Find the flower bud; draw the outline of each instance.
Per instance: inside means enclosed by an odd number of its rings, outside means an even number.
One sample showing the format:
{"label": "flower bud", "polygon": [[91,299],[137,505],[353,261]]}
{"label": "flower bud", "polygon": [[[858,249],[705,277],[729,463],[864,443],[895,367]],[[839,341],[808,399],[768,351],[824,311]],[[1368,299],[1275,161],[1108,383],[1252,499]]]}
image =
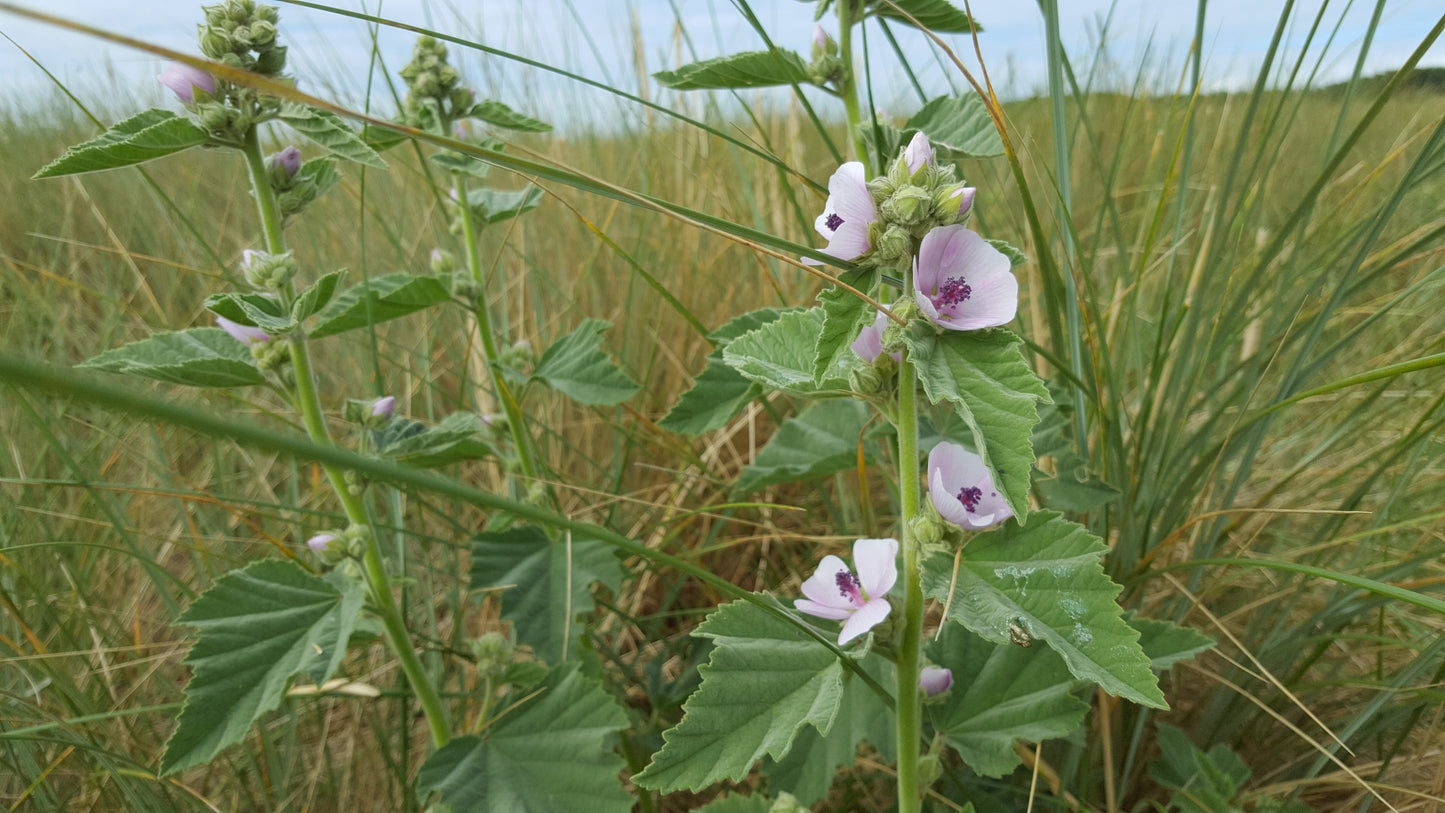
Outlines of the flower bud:
{"label": "flower bud", "polygon": [[254,48],[264,48],[274,44],[278,33],[275,24],[262,20],[254,20],[250,26],[250,35]]}
{"label": "flower bud", "polygon": [[851,391],[861,396],[871,396],[880,392],[883,387],[883,378],[877,367],[872,364],[860,364],[852,367],[849,371],[849,387]]}
{"label": "flower bud", "polygon": [[220,59],[223,55],[232,51],[232,45],[230,37],[219,27],[202,25],[198,27],[198,37],[201,50],[203,54],[212,59]]}
{"label": "flower bud", "polygon": [[920,170],[932,166],[935,162],[935,152],[928,137],[920,131],[914,135],[910,142],[904,150],[902,156],[905,164],[912,174],[916,174]]}
{"label": "flower bud", "polygon": [[277,7],[263,4],[256,7],[253,14],[253,20],[263,21],[274,25],[279,22],[279,13]]}
{"label": "flower bud", "polygon": [[293,145],[289,145],[281,151],[271,156],[268,160],[273,186],[279,181],[288,182],[295,177],[302,164],[302,155],[300,149]]}
{"label": "flower bud", "polygon": [[453,255],[440,249],[432,249],[429,256],[431,272],[435,275],[443,275],[456,270],[456,261]]}
{"label": "flower bud", "polygon": [[933,206],[938,215],[941,225],[951,225],[961,222],[966,219],[971,210],[976,192],[976,188],[968,187],[962,187],[956,184],[950,184],[938,188],[933,195]]}
{"label": "flower bud", "polygon": [[810,808],[799,803],[797,799],[791,794],[784,791],[779,793],[778,798],[774,800],[769,808],[768,813],[809,813]]}
{"label": "flower bud", "polygon": [[890,225],[879,236],[875,244],[875,251],[881,266],[901,267],[912,260],[913,253],[913,239],[908,229],[898,225]]}
{"label": "flower bud", "polygon": [[265,331],[258,327],[242,325],[224,317],[217,316],[216,320],[218,325],[239,342],[248,345],[264,344],[270,341],[270,337]]}
{"label": "flower bud", "polygon": [[336,535],[332,533],[322,533],[313,536],[307,540],[306,544],[312,551],[319,554],[328,550],[332,541],[336,539]]}
{"label": "flower bud", "polygon": [[270,76],[278,75],[284,70],[286,63],[287,46],[274,46],[258,54],[253,68],[255,72]]}
{"label": "flower bud", "polygon": [[921,688],[927,697],[933,698],[950,689],[953,683],[953,677],[950,669],[939,667],[925,667],[921,670],[919,680]]}
{"label": "flower bud", "polygon": [[881,205],[881,213],[886,222],[898,224],[909,229],[922,223],[929,217],[932,206],[932,196],[923,188],[911,185],[900,188]]}
{"label": "flower bud", "polygon": [[205,7],[202,8],[207,24],[211,26],[220,26],[228,21],[224,5],[219,4]]}
{"label": "flower bud", "polygon": [[384,421],[390,419],[393,415],[395,410],[396,400],[395,396],[387,396],[375,400],[372,405],[371,410],[371,416]]}
{"label": "flower bud", "polygon": [[931,547],[939,545],[943,540],[946,529],[942,521],[934,511],[925,510],[921,512],[910,521],[909,528],[914,539],[925,547]]}
{"label": "flower bud", "polygon": [[243,251],[241,269],[247,282],[258,289],[265,290],[275,290],[283,287],[293,279],[298,270],[298,266],[290,252],[276,255],[247,249]]}
{"label": "flower bud", "polygon": [[158,81],[171,90],[183,104],[193,104],[196,100],[196,90],[200,91],[207,97],[214,95],[216,88],[216,80],[211,74],[187,64],[171,61],[157,77]]}
{"label": "flower bud", "polygon": [[479,678],[497,677],[504,673],[514,660],[515,645],[497,632],[493,631],[472,639],[467,642],[476,660],[476,668]]}

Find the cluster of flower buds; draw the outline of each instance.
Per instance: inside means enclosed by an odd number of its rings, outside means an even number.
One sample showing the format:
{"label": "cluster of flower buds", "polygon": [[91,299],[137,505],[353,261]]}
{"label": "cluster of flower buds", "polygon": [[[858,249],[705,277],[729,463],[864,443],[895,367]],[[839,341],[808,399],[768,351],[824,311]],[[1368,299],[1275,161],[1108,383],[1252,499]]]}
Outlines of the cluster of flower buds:
{"label": "cluster of flower buds", "polygon": [[461,85],[459,72],[447,62],[447,47],[430,36],[420,36],[415,44],[412,59],[400,72],[407,84],[406,113],[407,122],[422,129],[445,132],[446,124],[466,115],[474,103],[474,93]]}
{"label": "cluster of flower buds", "polygon": [[277,44],[278,11],[275,7],[256,3],[251,0],[228,0],[224,3],[203,7],[206,23],[197,26],[201,50],[207,57],[232,67],[273,77],[281,75],[286,65],[286,47]]}
{"label": "cluster of flower buds", "polygon": [[466,641],[475,659],[475,668],[479,679],[500,678],[508,670],[515,658],[515,644],[498,632],[492,631]]}
{"label": "cluster of flower buds", "polygon": [[347,559],[361,559],[365,554],[366,547],[371,537],[371,529],[365,525],[352,524],[345,530],[331,530],[323,531],[309,538],[306,543],[307,547],[327,564],[334,564]]}
{"label": "cluster of flower buds", "polygon": [[346,399],[343,408],[343,418],[347,421],[371,429],[380,429],[390,423],[396,412],[397,398],[389,395],[374,399]]}
{"label": "cluster of flower buds", "polygon": [[847,67],[839,55],[839,49],[837,44],[820,25],[815,25],[812,43],[811,60],[807,68],[810,81],[821,87],[833,86],[838,87],[844,82]]}
{"label": "cluster of flower buds", "polygon": [[298,266],[291,253],[273,254],[247,249],[242,252],[241,269],[246,281],[255,288],[265,291],[274,291],[285,287],[295,276],[298,270]]}
{"label": "cluster of flower buds", "polygon": [[217,316],[217,324],[235,339],[248,347],[259,368],[264,372],[274,374],[284,382],[289,382],[294,372],[290,367],[291,349],[288,342],[276,341],[264,330],[258,327],[243,325],[223,317]]}

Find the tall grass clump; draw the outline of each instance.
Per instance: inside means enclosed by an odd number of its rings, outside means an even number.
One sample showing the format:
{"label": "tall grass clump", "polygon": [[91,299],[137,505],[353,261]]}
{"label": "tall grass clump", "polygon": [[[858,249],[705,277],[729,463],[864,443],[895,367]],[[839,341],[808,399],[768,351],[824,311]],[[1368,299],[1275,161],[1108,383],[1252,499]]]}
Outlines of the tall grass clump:
{"label": "tall grass clump", "polygon": [[[739,1],[755,50],[654,70],[643,90],[495,48],[467,33],[306,3],[366,31],[416,32],[415,50],[332,70],[389,102],[349,104],[290,79],[284,9],[233,0],[201,10],[197,57],[3,3],[0,9],[164,56],[167,102],[142,114],[151,92],[10,102],[0,122],[0,342],[0,652],[0,799],[15,810],[1018,810],[1341,811],[1431,809],[1441,798],[1441,396],[1442,316],[1431,305],[1445,267],[1445,97],[1418,64],[1445,28],[1432,20],[1397,72],[1364,76],[1380,17],[1349,47],[1340,10],[1284,8],[1249,88],[1210,92],[1207,3],[1182,63],[1067,53],[1059,4],[1041,1],[1048,83],[1038,98],[999,99],[985,16],[938,0],[824,0],[807,54]],[[563,90],[572,110],[618,106],[628,117],[552,132],[565,111],[473,87],[464,66],[477,56]],[[918,101],[907,119],[874,114],[885,52],[912,78],[942,64],[957,92]],[[1353,75],[1328,87],[1317,77],[1344,58]]]}

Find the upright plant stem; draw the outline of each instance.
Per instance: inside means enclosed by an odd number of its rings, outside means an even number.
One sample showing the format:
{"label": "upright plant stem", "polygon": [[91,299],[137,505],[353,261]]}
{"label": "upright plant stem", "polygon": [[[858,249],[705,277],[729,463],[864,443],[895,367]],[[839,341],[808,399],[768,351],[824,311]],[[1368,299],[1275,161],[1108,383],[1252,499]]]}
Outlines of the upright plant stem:
{"label": "upright plant stem", "polygon": [[838,92],[845,107],[848,126],[848,135],[855,159],[863,163],[865,167],[865,176],[869,175],[870,163],[860,129],[861,118],[851,45],[852,28],[855,21],[853,17],[855,0],[841,0],[838,4],[838,14],[840,29],[838,42],[840,58],[844,65],[844,69]]}
{"label": "upright plant stem", "polygon": [[532,483],[538,482],[538,473],[532,446],[532,440],[526,429],[519,405],[508,388],[498,366],[498,351],[484,285],[484,280],[477,243],[477,234],[468,200],[467,180],[460,172],[454,174],[469,273],[480,291],[475,300],[474,312],[485,357],[485,365],[494,390],[505,414],[523,475]]}
{"label": "upright plant stem", "polygon": [[[414,650],[403,619],[395,603],[375,534],[367,534],[362,565],[371,601],[381,618],[388,642],[393,648],[427,718],[434,746],[440,747],[450,740],[450,729],[445,708]],[[295,379],[294,406],[300,412],[310,438],[317,444],[334,447],[316,387],[306,336],[298,330],[289,339],[292,365]],[[285,253],[280,216],[271,187],[256,128],[252,127],[247,134],[243,149],[268,253]],[[353,525],[370,527],[366,507],[360,496],[350,490],[342,467],[322,463],[323,469],[349,520]],[[288,282],[282,293],[287,305],[295,298],[294,286]]]}
{"label": "upright plant stem", "polygon": [[[923,611],[919,546],[912,528],[913,520],[918,516],[920,502],[918,436],[917,373],[906,354],[899,368],[899,395],[897,420],[899,481],[903,559],[904,611],[902,634],[897,653],[897,712],[898,796],[900,813],[917,813],[921,808],[921,791],[919,773],[921,730],[921,705],[919,684]],[[903,291],[912,290],[912,269],[905,271]]]}

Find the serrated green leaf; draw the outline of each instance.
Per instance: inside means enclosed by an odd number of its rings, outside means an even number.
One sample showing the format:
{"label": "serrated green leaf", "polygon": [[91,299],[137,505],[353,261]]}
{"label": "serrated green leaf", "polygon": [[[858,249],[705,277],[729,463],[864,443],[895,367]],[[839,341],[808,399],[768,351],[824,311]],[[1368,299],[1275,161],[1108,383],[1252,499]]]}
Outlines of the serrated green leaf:
{"label": "serrated green leaf", "polygon": [[962,96],[944,96],[933,99],[906,122],[905,129],[920,131],[927,135],[934,148],[954,157],[971,158],[988,158],[1005,154],[1003,142],[981,98],[976,93]]}
{"label": "serrated green leaf", "polygon": [[675,406],[658,424],[663,429],[695,436],[723,427],[754,398],[761,394],[762,388],[727,366],[722,356],[723,350],[734,338],[776,320],[787,310],[764,308],[740,315],[712,332],[709,337],[716,347],[708,358],[706,368],[695,378],[693,387],[683,394]]}
{"label": "serrated green leaf", "polygon": [[963,549],[955,572],[953,556],[940,554],[929,559],[923,568],[924,593],[949,607],[948,616],[989,641],[1006,644],[1013,640],[1012,626],[1035,642],[1043,641],[1058,652],[1074,676],[1096,683],[1111,694],[1156,708],[1168,708],[1146,656],[1139,644],[1139,633],[1125,622],[1116,598],[1122,588],[1106,576],[1100,559],[1109,549],[1083,527],[1054,512],[1036,511],[1023,523],[1014,520],[971,539]]}
{"label": "serrated green leaf", "polygon": [[465,113],[464,117],[475,118],[497,127],[528,132],[548,132],[553,129],[551,125],[518,112],[499,101],[486,100],[476,104]]}
{"label": "serrated green leaf", "polygon": [[305,672],[314,683],[323,683],[338,667],[364,597],[359,584],[352,582],[342,590],[289,561],[264,560],[222,577],[181,615],[177,622],[197,628],[200,636],[183,662],[193,670],[185,691],[186,701],[161,763],[161,774],[172,774],[212,760],[224,747],[240,741],[258,717],[277,707],[293,675]]}
{"label": "serrated green leaf", "polygon": [[139,164],[179,152],[206,143],[208,135],[188,120],[162,109],[149,109],[114,125],[101,135],[67,149],[63,155],[34,174],[33,179],[39,179],[101,171]]}
{"label": "serrated green leaf", "polygon": [[[814,384],[820,387],[828,380],[847,380],[848,368],[858,360],[851,346],[863,327],[876,318],[876,311],[864,301],[839,285],[823,290],[818,296],[824,317],[815,345],[815,357],[813,370]],[[869,268],[845,273],[840,279],[843,283],[855,288],[866,285],[865,281],[877,273]]]}
{"label": "serrated green leaf", "polygon": [[1035,742],[1068,735],[1079,727],[1090,707],[1071,692],[1079,685],[1057,653],[1045,646],[1022,647],[1012,643],[990,643],[958,624],[946,624],[940,639],[927,647],[931,661],[952,671],[954,685],[943,702],[925,707],[936,729],[945,731],[949,742],[973,771],[988,777],[1004,777],[1021,763],[1013,747],[1016,741]]}
{"label": "serrated green leaf", "polygon": [[1015,516],[1024,519],[1028,510],[1027,491],[1034,459],[1031,432],[1038,419],[1036,403],[1049,400],[1047,389],[1022,356],[1019,337],[1003,329],[976,331],[946,331],[940,337],[928,323],[916,322],[903,335],[909,349],[909,359],[916,367],[926,395],[933,404],[949,403],[972,430],[975,450],[998,476],[993,480],[1004,494]]}
{"label": "serrated green leaf", "polygon": [[991,239],[986,239],[985,242],[1004,255],[1009,259],[1011,268],[1016,268],[1026,263],[1027,258],[1023,251],[1003,240]]}
{"label": "serrated green leaf", "polygon": [[220,328],[206,327],[156,335],[102,353],[77,366],[139,376],[181,385],[204,387],[231,387],[264,384],[266,380],[247,347]]}
{"label": "serrated green leaf", "polygon": [[713,58],[685,65],[675,70],[654,72],[653,77],[664,86],[679,90],[766,87],[811,82],[805,62],[798,54],[787,50],[747,52]]}
{"label": "serrated green leaf", "polygon": [[1050,477],[1035,469],[1033,483],[1036,492],[1043,507],[1079,514],[1086,513],[1116,500],[1121,496],[1121,492],[1106,483],[1090,478],[1080,480],[1064,472],[1062,465],[1060,475]]}
{"label": "serrated green leaf", "polygon": [[436,277],[398,273],[375,278],[341,292],[318,316],[318,322],[309,332],[314,339],[409,315],[450,299],[449,287]]}
{"label": "serrated green leaf", "polygon": [[375,443],[378,453],[401,463],[420,468],[435,468],[463,461],[490,457],[496,452],[487,439],[488,431],[486,426],[475,413],[459,412],[448,416],[434,426],[426,427],[418,422],[395,418],[375,434]]}
{"label": "serrated green leaf", "polygon": [[341,280],[346,274],[346,270],[338,270],[324,275],[300,294],[293,304],[291,315],[292,321],[300,323],[327,306],[333,297]]}
{"label": "serrated green leaf", "polygon": [[314,201],[322,196],[340,181],[341,176],[334,159],[327,157],[320,157],[305,161],[295,176],[294,181],[296,187],[309,190],[306,202]]}
{"label": "serrated green leaf", "polygon": [[626,713],[597,683],[584,677],[575,664],[554,668],[538,693],[488,727],[482,736],[468,735],[453,740],[425,761],[417,778],[418,794],[423,802],[435,792],[453,813],[573,813],[586,810],[601,813],[629,813],[634,801],[618,780],[624,761],[604,743],[609,734],[628,725]]}
{"label": "serrated green leaf", "polygon": [[634,395],[640,388],[601,348],[602,334],[612,326],[607,322],[597,319],[587,319],[577,329],[556,341],[542,354],[531,376],[583,404],[605,406],[618,404]]}
{"label": "serrated green leaf", "polygon": [[379,169],[386,169],[386,164],[370,146],[335,113],[292,102],[283,102],[279,117],[283,121],[318,145],[341,158]]}
{"label": "serrated green leaf", "polygon": [[799,395],[811,395],[827,390],[844,391],[848,382],[838,379],[825,380],[821,385],[815,383],[813,373],[817,338],[823,327],[824,316],[821,307],[787,312],[776,320],[732,340],[724,350],[723,358],[728,365],[745,377],[760,384],[766,391],[777,390]]}
{"label": "serrated green leaf", "polygon": [[258,293],[226,293],[209,295],[203,302],[204,307],[217,315],[246,326],[260,327],[274,334],[283,333],[295,327],[295,322],[288,313],[284,313],[278,300]]}
{"label": "serrated green leaf", "polygon": [[410,136],[399,131],[371,124],[367,124],[362,127],[361,136],[364,142],[375,151],[379,153],[385,151],[410,140]]}
{"label": "serrated green leaf", "polygon": [[[843,698],[838,713],[826,737],[811,728],[803,728],[786,757],[777,761],[765,760],[763,769],[769,780],[769,787],[790,792],[803,806],[811,806],[826,796],[839,768],[855,765],[858,744],[866,741],[877,750],[881,762],[890,763],[896,760],[896,715],[865,685],[850,673],[846,673]],[[893,686],[896,680],[893,664],[881,658],[870,657],[862,665],[882,686]]]}
{"label": "serrated green leaf", "polygon": [[1161,785],[1176,791],[1171,798],[1171,808],[1182,813],[1234,813],[1243,809],[1232,803],[1252,772],[1239,756],[1227,746],[1220,744],[1205,752],[1193,744],[1181,729],[1159,722],[1157,739],[1162,755],[1148,767],[1149,776]]}
{"label": "serrated green leaf", "polygon": [[[937,33],[966,33],[983,30],[968,14],[944,0],[893,0],[897,7],[908,13],[924,27]],[[874,14],[897,20],[909,25],[914,25],[913,21],[887,3],[881,3],[874,8]]]}
{"label": "serrated green leaf", "polygon": [[542,189],[535,186],[529,186],[520,190],[500,190],[488,188],[473,189],[467,192],[475,223],[495,224],[518,216],[538,207],[544,196]]}
{"label": "serrated green leaf", "polygon": [[633,778],[639,786],[665,792],[686,788],[697,790],[723,779],[740,780],[764,754],[781,760],[805,723],[825,734],[830,730],[843,695],[841,662],[825,647],[794,626],[741,599],[718,608],[692,634],[713,639],[714,648],[708,663],[700,668],[702,685],[686,702],[682,721],[664,734],[664,744],[645,771]]}
{"label": "serrated green leaf", "polygon": [[1140,633],[1140,646],[1150,659],[1152,668],[1161,671],[1169,670],[1175,663],[1190,659],[1215,646],[1217,641],[1192,629],[1161,620],[1141,618],[1131,611],[1124,616],[1125,621]]}
{"label": "serrated green leaf", "polygon": [[599,582],[615,592],[620,588],[623,570],[610,545],[591,539],[553,540],[539,527],[527,525],[502,531],[477,533],[471,540],[471,589],[503,588],[501,616],[512,621],[517,641],[531,646],[539,657],[553,664],[580,653],[576,640],[586,629],[575,620],[578,615],[592,612],[595,607],[589,585]]}
{"label": "serrated green leaf", "polygon": [[[830,399],[813,404],[798,415],[785,421],[750,465],[742,470],[733,489],[734,494],[745,494],[776,484],[806,480],[856,468],[864,428],[871,416],[868,406],[852,399]],[[864,443],[865,460],[876,461],[873,443]]]}

